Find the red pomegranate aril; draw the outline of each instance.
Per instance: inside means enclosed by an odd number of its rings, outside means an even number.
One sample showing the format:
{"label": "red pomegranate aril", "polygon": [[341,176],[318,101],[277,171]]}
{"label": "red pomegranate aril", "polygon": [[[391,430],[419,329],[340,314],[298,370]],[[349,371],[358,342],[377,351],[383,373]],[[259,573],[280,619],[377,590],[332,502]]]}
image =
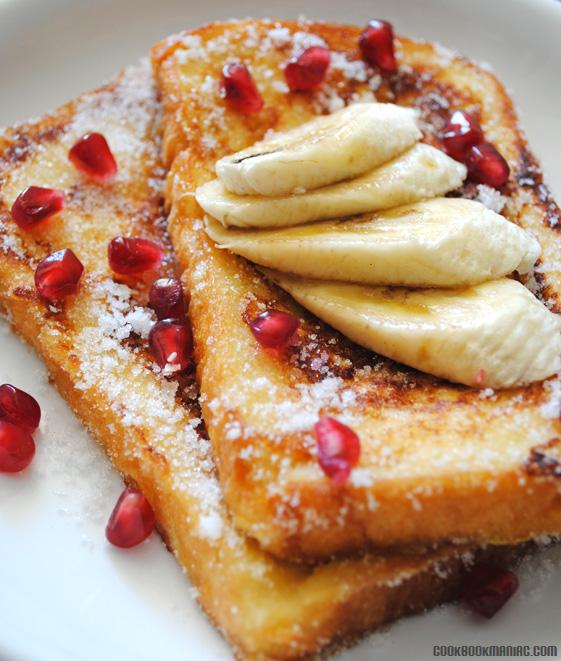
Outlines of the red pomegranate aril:
{"label": "red pomegranate aril", "polygon": [[300,320],[292,314],[277,310],[268,310],[259,315],[249,323],[250,330],[256,339],[263,347],[271,349],[278,349],[288,345],[296,333],[300,325]]}
{"label": "red pomegranate aril", "polygon": [[487,142],[482,142],[473,146],[468,150],[465,161],[468,171],[468,178],[473,182],[487,185],[494,188],[499,188],[507,182],[510,173],[510,169],[506,161],[503,157],[493,145]]}
{"label": "red pomegranate aril", "polygon": [[29,465],[33,458],[35,453],[35,443],[30,433],[26,429],[5,421],[0,421],[0,472],[11,473],[20,472]]}
{"label": "red pomegranate aril", "polygon": [[137,545],[144,541],[151,533],[155,526],[155,517],[152,507],[144,495],[136,489],[128,487],[121,494],[111,514],[106,527],[106,538],[112,545],[122,548],[129,548]]}
{"label": "red pomegranate aril", "polygon": [[179,372],[184,370],[190,365],[193,348],[193,339],[190,327],[187,323],[174,319],[166,319],[157,322],[150,331],[149,338],[149,343],[152,354],[156,362],[162,370],[168,370],[172,372]]}
{"label": "red pomegranate aril", "polygon": [[96,181],[102,183],[112,179],[117,175],[117,164],[105,137],[101,133],[88,133],[81,137],[68,152],[68,158],[77,169]]}
{"label": "red pomegranate aril", "polygon": [[135,275],[156,268],[162,260],[164,255],[162,248],[157,244],[147,239],[132,237],[128,237],[118,236],[111,240],[108,246],[108,258],[111,269],[118,274],[127,275]]}
{"label": "red pomegranate aril", "polygon": [[477,122],[466,112],[462,110],[456,110],[452,115],[446,126],[442,135],[442,142],[445,152],[456,160],[463,162],[470,147],[480,143],[484,137],[483,131]]}
{"label": "red pomegranate aril", "polygon": [[12,206],[11,211],[12,218],[21,229],[29,229],[59,212],[64,208],[65,198],[63,191],[53,189],[34,186],[29,186],[19,194]]}
{"label": "red pomegranate aril", "polygon": [[37,429],[40,423],[41,415],[41,409],[34,397],[10,384],[4,384],[0,386],[0,419],[23,428],[32,433]]}
{"label": "red pomegranate aril", "polygon": [[68,296],[72,294],[76,293],[80,279],[84,270],[83,266],[71,249],[65,249],[56,252],[50,255],[39,263],[35,273],[35,281],[36,289],[39,295],[51,303],[58,303]]}
{"label": "red pomegranate aril", "polygon": [[307,49],[298,56],[291,59],[287,64],[284,70],[285,79],[291,92],[307,91],[314,89],[320,85],[325,79],[330,62],[330,53],[326,48],[319,46],[314,46]]}
{"label": "red pomegranate aril", "polygon": [[396,71],[397,67],[394,51],[394,37],[392,24],[384,20],[376,19],[371,21],[362,33],[359,40],[359,45],[364,60],[371,65],[379,67],[382,71],[391,72]]}
{"label": "red pomegranate aril", "polygon": [[321,468],[334,484],[340,485],[346,482],[353,467],[357,465],[360,455],[360,441],[356,433],[346,425],[329,416],[324,416],[318,421],[314,428],[317,444],[317,455],[319,464]]}
{"label": "red pomegranate aril", "polygon": [[182,284],[178,279],[172,278],[160,278],[152,284],[149,294],[149,302],[159,319],[180,319],[186,314],[186,304]]}
{"label": "red pomegranate aril", "polygon": [[518,589],[519,583],[518,579],[513,572],[488,564],[483,563],[475,566],[465,579],[462,589],[461,599],[474,611],[490,619],[499,611]]}
{"label": "red pomegranate aril", "polygon": [[263,108],[264,102],[249,71],[245,65],[241,63],[230,63],[223,67],[220,87],[221,95],[232,109],[245,114],[257,113]]}

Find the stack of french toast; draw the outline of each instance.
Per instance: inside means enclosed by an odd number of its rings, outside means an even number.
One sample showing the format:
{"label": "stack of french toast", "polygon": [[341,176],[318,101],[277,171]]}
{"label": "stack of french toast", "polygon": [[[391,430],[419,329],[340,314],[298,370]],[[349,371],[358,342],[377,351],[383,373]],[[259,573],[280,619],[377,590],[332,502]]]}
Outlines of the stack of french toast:
{"label": "stack of french toast", "polygon": [[[498,387],[484,365],[456,384],[380,348],[375,352],[291,293],[281,275],[220,245],[233,241],[227,222],[206,211],[200,192],[217,179],[216,163],[258,143],[257,158],[286,132],[354,106],[380,103],[415,109],[416,134],[406,148],[440,150],[435,161],[424,162],[421,174],[431,181],[444,155],[442,136],[454,110],[466,110],[501,155],[504,177],[499,181],[466,176],[465,166],[452,158],[450,184],[418,199],[435,196],[485,205],[527,233],[533,260],[526,274],[505,273],[504,297],[516,284],[554,320],[550,347],[557,348],[561,307],[560,214],[520,129],[511,100],[491,72],[440,46],[391,35],[393,61],[380,56],[380,44],[358,27],[321,23],[244,20],[213,24],[165,39],[151,50],[151,60],[125,70],[115,81],[31,123],[5,130],[0,136],[0,306],[16,332],[38,351],[61,393],[131,486],[143,493],[153,509],[158,530],[196,587],[200,605],[242,659],[294,659],[313,656],[406,614],[467,595],[483,614],[491,615],[515,590],[509,567],[533,539],[560,533],[561,403],[558,356],[543,353],[539,376]],[[157,278],[182,279],[195,348],[187,361],[153,341],[156,311],[149,291]],[[41,295],[36,272],[46,257],[70,249],[84,267],[78,287],[60,302]],[[65,192],[64,209],[27,228],[14,221],[15,200],[30,186]],[[108,177],[96,177],[76,166],[67,154],[85,135],[103,135],[116,164]],[[145,268],[115,269],[115,237],[143,239],[159,247],[159,258]],[[524,319],[513,318],[507,336],[517,336],[514,354],[524,361],[528,344],[544,347],[550,340],[523,336]],[[282,164],[261,182],[275,191],[282,187]],[[299,71],[302,53],[318,48],[311,70]],[[469,302],[475,295],[465,281],[455,295]],[[221,201],[235,207],[234,193],[223,192]],[[288,198],[306,195],[307,191],[289,189]],[[465,327],[447,319],[457,336]],[[507,339],[496,337],[495,356]],[[275,341],[275,332],[286,330],[285,341]],[[420,365],[432,348],[420,348]],[[162,335],[172,348],[177,335]],[[237,167],[248,155],[228,161]]]}

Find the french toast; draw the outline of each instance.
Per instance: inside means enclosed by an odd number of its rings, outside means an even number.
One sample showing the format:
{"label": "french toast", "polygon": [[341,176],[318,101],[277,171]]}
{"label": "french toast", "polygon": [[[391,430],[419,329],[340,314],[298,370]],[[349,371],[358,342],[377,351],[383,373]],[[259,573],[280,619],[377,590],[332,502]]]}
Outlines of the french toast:
{"label": "french toast", "polygon": [[[193,374],[167,380],[155,367],[144,342],[154,316],[147,306],[147,279],[115,279],[107,264],[107,242],[118,233],[157,240],[167,249],[161,273],[173,272],[173,256],[166,239],[161,195],[162,171],[158,158],[159,145],[153,132],[159,112],[148,67],[127,69],[118,81],[84,96],[33,123],[4,131],[0,140],[0,306],[16,333],[31,344],[46,363],[53,382],[129,483],[137,484],[152,504],[162,536],[196,586],[201,606],[233,645],[239,658],[266,659],[293,659],[313,653],[404,614],[453,598],[468,566],[480,557],[506,563],[512,552],[507,548],[476,549],[451,545],[420,555],[383,554],[343,559],[311,567],[279,562],[233,528],[214,473],[214,462],[200,414]],[[82,261],[86,271],[78,293],[59,306],[48,306],[36,296],[32,275],[39,260],[60,247],[70,247]],[[67,159],[68,149],[85,131],[100,131],[107,139],[120,167],[113,184],[95,184],[77,172]],[[65,210],[31,231],[19,230],[10,216],[11,203],[24,187],[31,184],[64,188],[67,200]]]}
{"label": "french toast", "polygon": [[[498,391],[471,389],[436,379],[359,348],[307,313],[245,260],[215,246],[204,231],[205,215],[194,199],[196,188],[214,178],[216,160],[245,148],[273,132],[288,130],[321,113],[330,113],[354,101],[384,101],[417,108],[426,143],[439,147],[439,134],[453,109],[465,108],[480,122],[485,134],[507,160],[512,175],[500,191],[468,182],[453,194],[482,201],[533,234],[541,245],[542,257],[527,284],[553,313],[561,312],[560,211],[543,183],[541,171],[519,128],[513,104],[493,73],[436,44],[396,36],[397,73],[386,75],[363,64],[358,46],[360,29],[342,24],[248,21],[214,24],[164,40],[152,50],[152,60],[164,106],[163,156],[171,170],[166,184],[170,235],[188,286],[203,414],[216,457],[223,494],[236,526],[278,557],[308,561],[372,547],[403,547],[449,539],[510,543],[561,530],[561,506],[558,476],[559,447],[560,380],[556,377],[522,388]],[[361,459],[344,488],[331,482],[318,466],[313,429],[319,415],[330,415],[350,425],[361,441]],[[318,43],[330,49],[332,65],[317,92],[289,93],[281,70],[290,57]],[[295,344],[273,355],[258,346],[247,324],[266,309],[286,310],[302,320]],[[245,62],[264,101],[264,109],[250,115],[233,111],[219,95],[220,72],[225,63]]]}

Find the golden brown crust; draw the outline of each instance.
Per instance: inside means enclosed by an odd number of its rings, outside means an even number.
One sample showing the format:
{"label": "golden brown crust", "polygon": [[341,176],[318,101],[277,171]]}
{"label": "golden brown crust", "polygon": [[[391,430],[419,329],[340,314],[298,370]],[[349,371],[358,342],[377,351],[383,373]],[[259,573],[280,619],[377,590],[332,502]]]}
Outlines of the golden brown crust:
{"label": "golden brown crust", "polygon": [[[169,39],[154,48],[152,57],[164,104],[164,156],[171,165],[166,200],[172,207],[169,230],[191,294],[190,312],[194,323],[198,371],[203,397],[203,412],[217,459],[222,489],[237,526],[271,552],[282,557],[308,560],[372,546],[391,547],[454,538],[509,543],[561,530],[560,484],[556,476],[529,474],[525,467],[533,447],[559,435],[560,384],[556,379],[517,390],[481,393],[433,379],[357,348],[307,314],[254,271],[244,260],[215,248],[202,229],[203,213],[193,199],[194,188],[211,178],[216,158],[252,144],[268,131],[285,129],[350,98],[369,93],[369,85],[378,82],[374,70],[358,81],[340,61],[358,61],[358,28],[318,23],[279,23],[248,21],[212,25]],[[534,232],[544,252],[531,284],[551,309],[560,312],[560,214],[542,181],[541,173],[518,127],[515,111],[505,90],[491,73],[437,45],[400,38],[396,44],[400,71],[381,80],[375,98],[419,107],[426,140],[435,144],[451,108],[465,107],[480,119],[488,139],[497,145],[511,166],[511,178],[502,190],[507,218]],[[351,417],[362,444],[361,465],[347,488],[334,487],[318,468],[314,455],[313,423],[321,412]],[[316,94],[288,94],[282,87],[282,65],[290,55],[294,39],[304,44],[301,33],[319,35],[338,56],[326,85]],[[245,323],[258,310],[273,306],[293,310],[304,320],[296,348],[274,356],[258,348]],[[221,65],[236,58],[248,63],[265,100],[264,111],[248,117],[228,110],[216,92]],[[469,197],[489,195],[489,191],[467,183],[460,193]]]}
{"label": "golden brown crust", "polygon": [[[116,287],[106,261],[107,241],[116,234],[142,235],[165,243],[161,219],[160,170],[151,129],[157,109],[146,72],[130,70],[115,84],[79,99],[43,121],[7,132],[0,148],[0,309],[10,318],[13,329],[36,349],[48,366],[52,380],[125,478],[139,485],[155,508],[159,529],[198,590],[200,604],[236,649],[240,659],[293,659],[315,653],[331,643],[365,631],[408,612],[416,611],[454,597],[467,562],[477,555],[464,547],[448,547],[422,555],[400,556],[390,554],[335,561],[313,567],[296,566],[274,560],[231,527],[214,474],[212,456],[200,421],[195,384],[187,377],[178,384],[164,379],[154,370],[139,334],[126,335],[124,315],[146,304],[146,282],[129,282],[130,292]],[[35,297],[32,275],[37,262],[51,250],[70,246],[87,266],[79,293],[54,312]],[[117,183],[106,187],[93,185],[76,173],[65,157],[68,148],[87,126],[107,135],[121,170]],[[73,194],[65,211],[31,233],[19,232],[7,212],[22,187],[37,183],[64,188]],[[510,556],[509,549],[477,553],[497,553],[503,562]],[[168,252],[164,273],[169,271],[172,255]],[[53,139],[44,138],[47,125],[52,132]]]}

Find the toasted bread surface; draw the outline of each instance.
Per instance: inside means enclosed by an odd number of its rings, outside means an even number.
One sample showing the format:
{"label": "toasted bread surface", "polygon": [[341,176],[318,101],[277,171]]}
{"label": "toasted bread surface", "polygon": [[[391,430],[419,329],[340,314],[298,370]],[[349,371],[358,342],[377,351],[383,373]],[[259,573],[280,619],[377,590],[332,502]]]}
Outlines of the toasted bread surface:
{"label": "toasted bread surface", "polygon": [[[153,505],[161,534],[195,584],[202,607],[235,648],[238,658],[265,659],[292,659],[317,652],[332,643],[356,635],[406,613],[417,611],[453,597],[467,566],[478,557],[492,556],[503,562],[510,556],[510,549],[474,551],[462,546],[442,548],[427,554],[405,556],[381,554],[330,562],[313,567],[278,562],[236,531],[229,520],[214,471],[213,457],[201,420],[193,374],[167,381],[155,368],[146,349],[146,335],[153,318],[147,304],[147,288],[155,273],[142,280],[116,281],[107,264],[107,242],[118,233],[155,239],[166,246],[166,260],[159,273],[171,274],[174,262],[163,227],[160,167],[153,130],[158,113],[151,77],[145,67],[128,69],[117,82],[81,98],[38,122],[5,131],[0,142],[0,305],[16,332],[33,346],[46,362],[54,383],[127,480],[142,489]],[[51,252],[64,247],[72,248],[87,268],[78,293],[57,308],[50,308],[36,296],[32,278],[37,262]],[[105,134],[119,165],[119,175],[113,184],[95,185],[74,170],[66,158],[67,150],[84,132],[94,130]],[[31,184],[63,188],[68,196],[66,209],[29,233],[18,230],[8,212],[19,191]]]}
{"label": "toasted bread surface", "polygon": [[[390,547],[454,538],[507,543],[561,530],[561,500],[558,477],[534,456],[553,455],[558,444],[561,383],[557,378],[510,391],[475,391],[434,379],[358,348],[296,306],[290,298],[270,284],[246,261],[218,248],[204,235],[204,215],[192,196],[199,185],[213,178],[215,161],[264,137],[268,131],[284,130],[355,100],[388,101],[418,108],[426,142],[439,146],[438,135],[453,109],[465,108],[481,122],[486,136],[508,160],[512,174],[501,192],[467,183],[457,194],[482,200],[538,237],[543,256],[528,284],[555,313],[561,311],[560,215],[518,125],[511,100],[492,73],[435,44],[397,38],[398,73],[387,76],[365,66],[359,57],[359,28],[333,24],[248,21],[215,24],[165,40],[153,49],[152,59],[164,105],[163,154],[171,168],[167,188],[170,233],[190,294],[203,413],[216,455],[222,490],[237,527],[279,557],[309,560],[373,546]],[[316,462],[313,425],[321,414],[333,415],[352,426],[361,439],[361,460],[345,489],[330,483]],[[281,69],[292,55],[313,44],[327,44],[333,59],[326,83],[315,93],[288,94]],[[295,346],[274,355],[258,347],[246,323],[268,307],[290,310],[303,320]],[[245,115],[232,111],[220,97],[218,85],[223,64],[239,60],[247,64],[266,103],[261,113]]]}

